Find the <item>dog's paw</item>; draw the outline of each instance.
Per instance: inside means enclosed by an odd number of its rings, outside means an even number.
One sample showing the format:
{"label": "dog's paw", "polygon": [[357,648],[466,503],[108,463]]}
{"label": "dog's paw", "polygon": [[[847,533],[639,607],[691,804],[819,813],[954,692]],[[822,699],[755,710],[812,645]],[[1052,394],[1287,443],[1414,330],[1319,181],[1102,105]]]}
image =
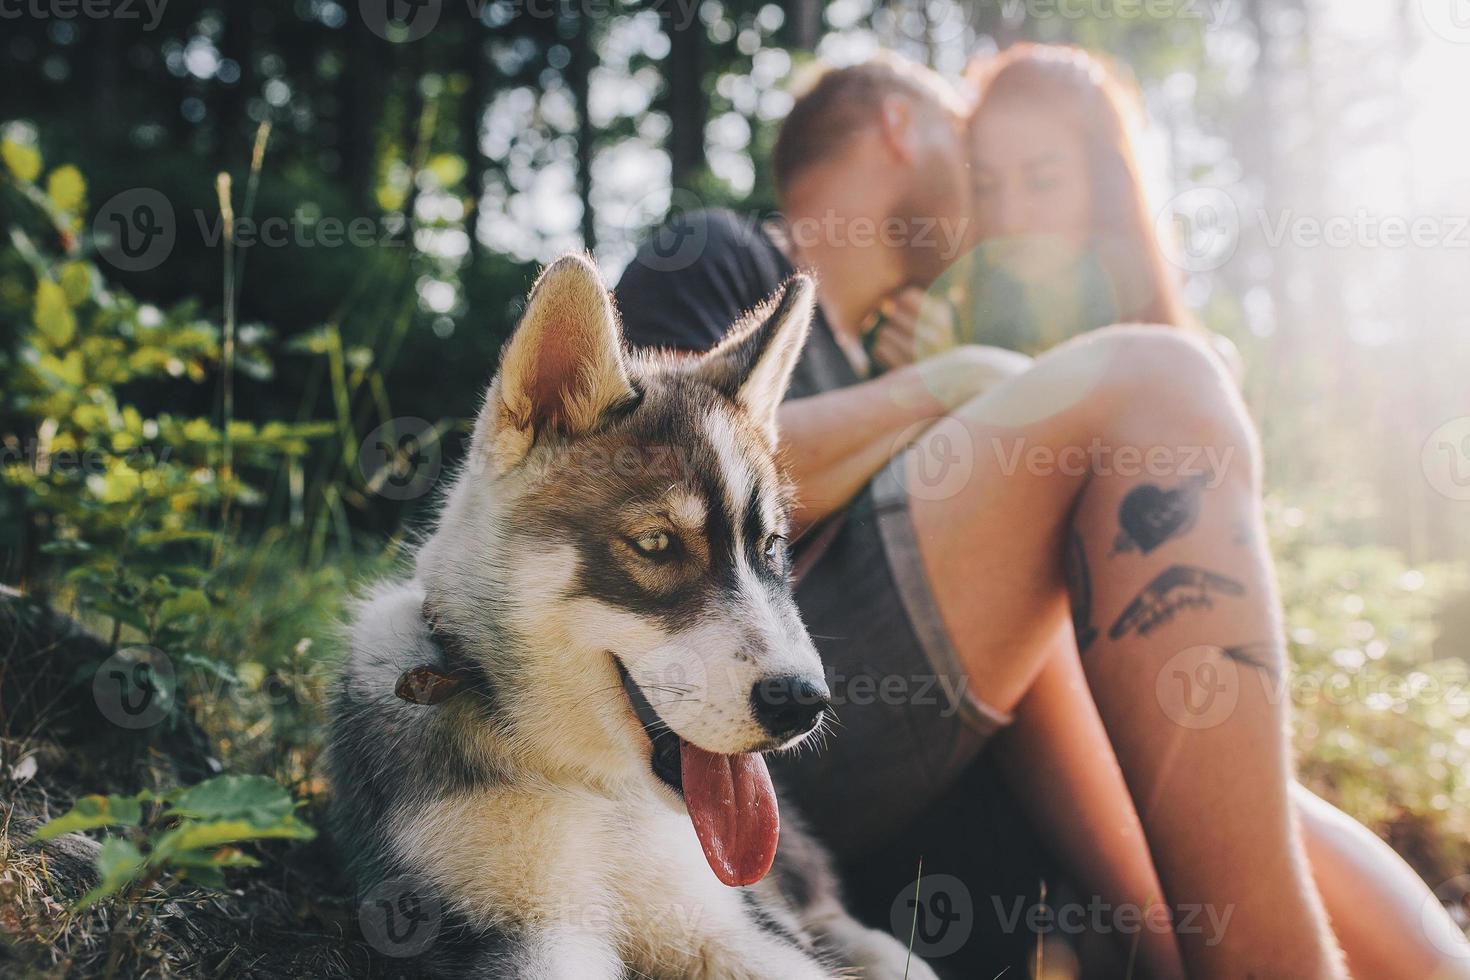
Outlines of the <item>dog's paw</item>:
{"label": "dog's paw", "polygon": [[874,929],[859,929],[847,938],[844,952],[855,973],[866,980],[913,980],[937,980],[937,975],[918,955],[910,955],[910,951],[891,936]]}

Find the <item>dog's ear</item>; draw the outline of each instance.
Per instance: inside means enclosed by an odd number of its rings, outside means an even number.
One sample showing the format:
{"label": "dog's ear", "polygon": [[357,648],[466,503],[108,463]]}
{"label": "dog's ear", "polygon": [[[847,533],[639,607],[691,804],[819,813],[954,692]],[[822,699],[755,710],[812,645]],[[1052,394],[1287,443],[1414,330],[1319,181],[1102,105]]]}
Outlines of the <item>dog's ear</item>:
{"label": "dog's ear", "polygon": [[523,318],[504,349],[499,370],[476,425],[475,440],[491,453],[502,472],[521,460],[541,432],[552,431],[571,436],[588,432],[598,424],[605,412],[636,397],[624,363],[620,328],[608,292],[595,266],[584,256],[573,254],[562,257],[544,270],[531,292]]}
{"label": "dog's ear", "polygon": [[701,358],[695,370],[701,378],[740,403],[775,445],[777,441],[776,415],[805,344],[815,306],[816,285],[808,275],[797,274],[764,304],[739,322],[718,345]]}

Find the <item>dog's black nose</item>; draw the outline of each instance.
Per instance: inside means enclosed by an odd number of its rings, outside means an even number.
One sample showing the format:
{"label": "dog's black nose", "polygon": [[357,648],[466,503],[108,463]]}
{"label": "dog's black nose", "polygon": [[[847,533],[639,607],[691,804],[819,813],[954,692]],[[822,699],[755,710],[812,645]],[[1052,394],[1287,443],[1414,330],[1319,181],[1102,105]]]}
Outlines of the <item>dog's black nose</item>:
{"label": "dog's black nose", "polygon": [[754,716],[763,728],[774,737],[783,741],[805,734],[816,726],[824,710],[829,707],[829,693],[824,686],[802,677],[787,675],[763,679],[753,686],[750,699]]}

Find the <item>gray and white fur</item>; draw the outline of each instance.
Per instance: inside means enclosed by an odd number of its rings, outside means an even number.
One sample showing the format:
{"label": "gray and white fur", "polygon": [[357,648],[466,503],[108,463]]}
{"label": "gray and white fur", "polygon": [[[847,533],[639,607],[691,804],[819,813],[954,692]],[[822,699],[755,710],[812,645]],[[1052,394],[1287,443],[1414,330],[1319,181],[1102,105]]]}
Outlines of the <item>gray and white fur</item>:
{"label": "gray and white fur", "polygon": [[[615,310],[594,266],[569,255],[540,277],[476,419],[468,460],[449,489],[436,527],[417,552],[412,579],[381,585],[363,599],[352,618],[350,659],[333,693],[328,756],[335,838],[362,895],[396,881],[439,912],[421,962],[432,974],[492,978],[778,978],[935,976],[895,940],[854,921],[841,906],[827,858],[787,808],[772,873],[748,888],[722,885],[700,847],[675,776],[679,740],[723,754],[788,750],[811,738],[829,715],[823,670],[792,598],[786,565],[788,491],[775,462],[776,412],[806,337],[815,297],[812,281],[799,275],[705,355],[637,354],[624,349]],[[453,697],[430,706],[394,696],[401,674],[423,664],[463,682]]]}

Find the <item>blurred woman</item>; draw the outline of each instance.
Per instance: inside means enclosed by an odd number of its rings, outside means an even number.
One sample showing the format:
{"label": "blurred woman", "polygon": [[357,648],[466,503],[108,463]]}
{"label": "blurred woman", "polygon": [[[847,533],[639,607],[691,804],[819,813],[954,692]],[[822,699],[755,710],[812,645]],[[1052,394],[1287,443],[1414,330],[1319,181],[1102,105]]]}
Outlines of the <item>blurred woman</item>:
{"label": "blurred woman", "polygon": [[[962,342],[1035,355],[1080,333],[1119,322],[1162,323],[1195,330],[1152,225],[1130,132],[1139,115],[1137,100],[1101,60],[1075,47],[1020,45],[974,66],[968,74],[979,96],[968,130],[972,157],[974,247],[929,290],[897,296],[867,338],[876,363],[893,368]],[[1015,791],[1084,890],[1116,904],[1168,908],[1139,816],[1151,806],[1190,807],[1192,803],[1126,783],[1089,690],[1077,644],[1067,637],[1017,710],[1015,723],[997,742],[996,749]],[[1416,874],[1377,836],[1299,786],[1294,805],[1309,862],[1354,976],[1418,978],[1463,976],[1470,972],[1470,947]],[[1170,933],[1142,930],[1137,949],[1121,951],[1150,975],[1182,976],[1182,964]],[[1238,358],[1228,340],[1211,338],[1216,349],[1238,374]],[[1200,813],[1201,831],[1208,834],[1208,813]]]}

